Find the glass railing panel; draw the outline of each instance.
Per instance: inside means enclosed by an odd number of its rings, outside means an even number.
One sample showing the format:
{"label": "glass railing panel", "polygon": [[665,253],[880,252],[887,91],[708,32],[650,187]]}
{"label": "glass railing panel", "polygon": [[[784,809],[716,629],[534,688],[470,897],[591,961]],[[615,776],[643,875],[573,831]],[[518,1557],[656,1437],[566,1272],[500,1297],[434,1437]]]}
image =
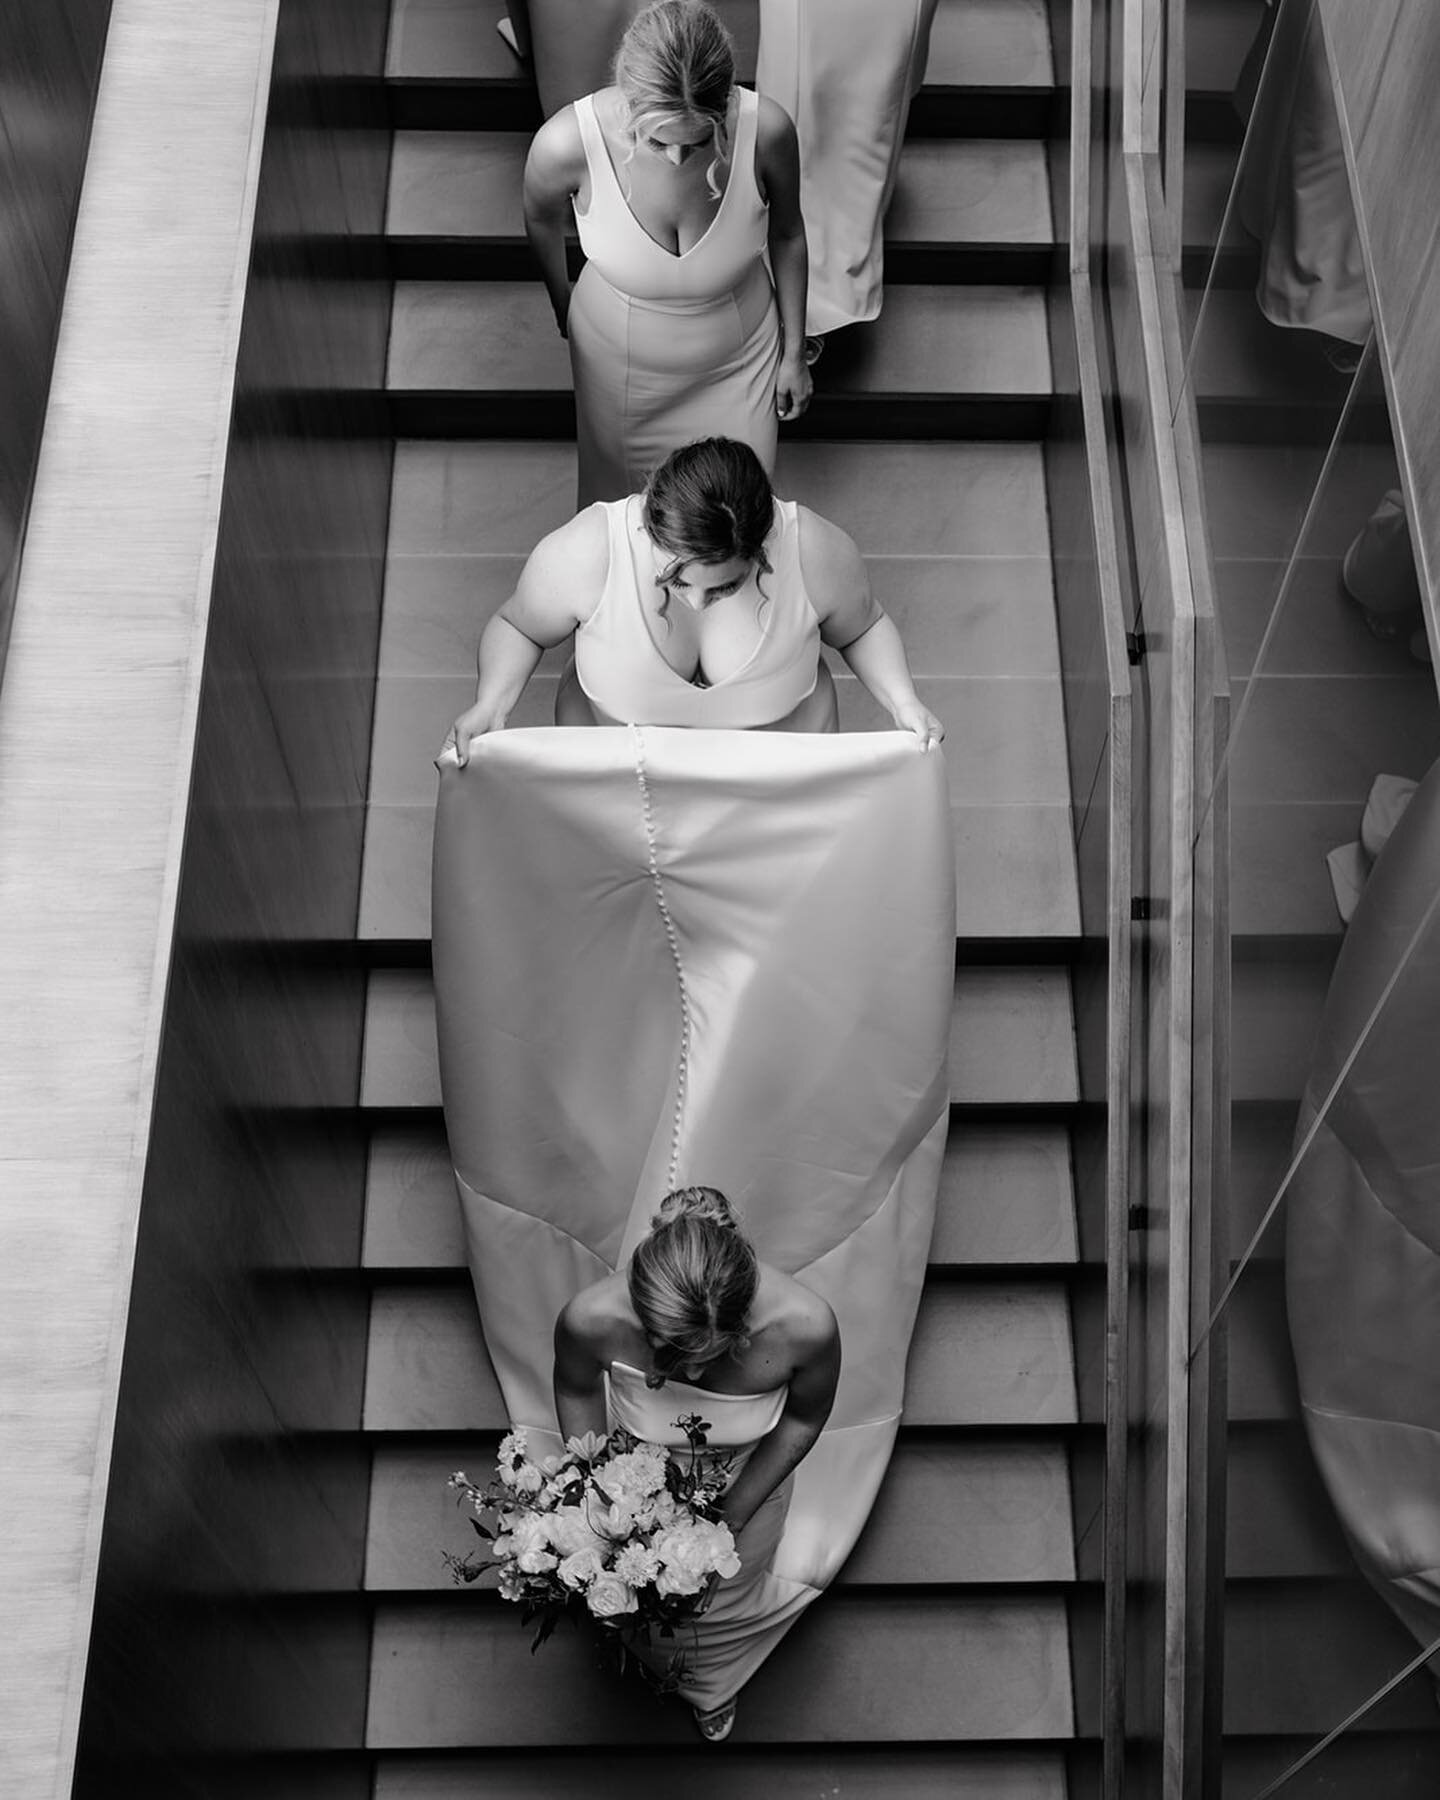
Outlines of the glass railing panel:
{"label": "glass railing panel", "polygon": [[1207,853],[1206,822],[1222,826],[1227,874],[1217,966],[1229,1015],[1216,1202],[1224,1253],[1195,1364],[1226,1384],[1213,1452],[1224,1475],[1212,1497],[1225,1522],[1218,1592],[1223,1689],[1216,1702],[1227,1795],[1258,1795],[1306,1756],[1367,1761],[1375,1774],[1365,1791],[1399,1795],[1440,1749],[1430,1677],[1408,1665],[1440,1631],[1440,1589],[1397,1575],[1440,1566],[1440,1306],[1440,1113],[1432,1083],[1440,987],[1440,721],[1380,383],[1368,358],[1352,379],[1312,491],[1300,487],[1316,446],[1210,439],[1205,446],[1208,524],[1231,701],[1228,737],[1202,800],[1197,852]]}

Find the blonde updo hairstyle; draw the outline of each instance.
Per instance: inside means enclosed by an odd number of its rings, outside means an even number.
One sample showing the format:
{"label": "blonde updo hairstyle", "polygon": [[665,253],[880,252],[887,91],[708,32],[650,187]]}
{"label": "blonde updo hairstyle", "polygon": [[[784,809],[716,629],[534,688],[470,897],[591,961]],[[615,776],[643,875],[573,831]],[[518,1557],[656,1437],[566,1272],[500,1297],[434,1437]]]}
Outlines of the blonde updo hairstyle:
{"label": "blonde updo hairstyle", "polygon": [[728,112],[735,81],[734,45],[728,31],[704,0],[656,0],[634,19],[624,35],[613,65],[614,80],[626,104],[631,144],[628,161],[640,139],[664,124],[703,122],[709,129],[715,154],[705,175],[712,198],[721,194],[715,171],[728,150]]}
{"label": "blonde updo hairstyle", "polygon": [[748,1316],[758,1285],[759,1271],[755,1253],[726,1197],[715,1188],[696,1186],[676,1190],[666,1196],[652,1222],[652,1232],[634,1250],[627,1271],[629,1297],[642,1327],[651,1339],[654,1373],[646,1381],[657,1388],[674,1368],[707,1363],[728,1352],[742,1350],[749,1345]]}

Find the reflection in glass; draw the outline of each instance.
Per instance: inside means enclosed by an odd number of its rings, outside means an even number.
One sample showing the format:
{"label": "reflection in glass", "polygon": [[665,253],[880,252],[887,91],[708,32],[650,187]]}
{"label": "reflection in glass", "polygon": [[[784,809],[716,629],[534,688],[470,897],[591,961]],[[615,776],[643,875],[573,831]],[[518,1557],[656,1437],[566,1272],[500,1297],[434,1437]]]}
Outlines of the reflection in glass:
{"label": "reflection in glass", "polygon": [[[1297,402],[1326,404],[1329,416],[1317,437],[1328,440],[1348,375],[1356,368],[1371,325],[1368,289],[1319,17],[1314,0],[1277,0],[1277,5],[1256,11],[1258,30],[1240,68],[1232,97],[1235,124],[1245,123],[1238,160],[1232,142],[1200,142],[1189,147],[1186,181],[1190,236],[1200,238],[1201,292],[1191,294],[1192,345],[1186,376],[1200,400],[1234,397],[1224,383],[1238,355],[1253,378],[1273,373]],[[1220,347],[1229,346],[1229,369]]]}
{"label": "reflection in glass", "polygon": [[1189,241],[1205,221],[1212,255],[1185,270],[1193,329],[1186,371],[1199,429],[1215,599],[1230,693],[1230,732],[1199,808],[1198,854],[1213,824],[1228,845],[1220,967],[1229,969],[1228,1174],[1216,1235],[1226,1243],[1201,1348],[1223,1374],[1225,1405],[1210,1452],[1225,1472],[1215,1496],[1223,1519],[1223,1778],[1227,1794],[1277,1792],[1324,1753],[1316,1776],[1337,1792],[1433,1793],[1440,1778],[1440,1732],[1425,1656],[1440,1630],[1440,1102],[1432,1073],[1440,1012],[1440,772],[1440,717],[1405,515],[1317,12],[1309,0],[1268,8],[1237,83],[1237,116],[1247,120],[1243,147],[1208,141],[1188,146]]}

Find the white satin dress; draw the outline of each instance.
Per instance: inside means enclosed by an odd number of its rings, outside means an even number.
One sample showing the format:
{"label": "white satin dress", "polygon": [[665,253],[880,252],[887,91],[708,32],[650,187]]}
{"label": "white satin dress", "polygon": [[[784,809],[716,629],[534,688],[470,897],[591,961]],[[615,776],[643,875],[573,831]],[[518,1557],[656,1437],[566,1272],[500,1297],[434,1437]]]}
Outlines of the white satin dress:
{"label": "white satin dress", "polygon": [[[717,1186],[728,1195],[760,1257],[823,1295],[838,1320],[843,1360],[831,1419],[791,1479],[791,1491],[746,1532],[748,1570],[707,1620],[692,1698],[707,1708],[731,1696],[839,1568],[862,1528],[885,1471],[901,1413],[908,1348],[923,1281],[950,1108],[946,1061],[954,977],[953,854],[943,758],[901,732],[838,735],[649,727],[510,729],[478,740],[465,770],[442,758],[431,907],[442,1098],[482,1328],[509,1415],[543,1451],[554,1443],[553,1323],[576,1292],[625,1265],[666,1191],[695,1182]],[[697,1390],[670,1383],[658,1405],[639,1380],[611,1370],[612,1416],[663,1433]],[[782,1396],[759,1397],[721,1426],[730,1402],[698,1389],[702,1412],[741,1444],[762,1436]]]}
{"label": "white satin dress", "polygon": [[[787,1478],[757,1510],[735,1540],[742,1567],[737,1575],[720,1583],[708,1611],[668,1641],[657,1641],[652,1660],[662,1668],[677,1650],[683,1658],[682,1697],[702,1711],[712,1711],[735,1695],[813,1594],[806,1586],[777,1577],[772,1566],[788,1511],[792,1482]],[[682,1415],[699,1413],[710,1423],[707,1449],[732,1455],[731,1485],[756,1445],[780,1420],[787,1396],[785,1387],[758,1394],[726,1394],[668,1378],[659,1389],[648,1389],[643,1372],[617,1360],[606,1377],[607,1413],[612,1428],[620,1426],[646,1442],[662,1444],[684,1454],[687,1438],[676,1422]]]}

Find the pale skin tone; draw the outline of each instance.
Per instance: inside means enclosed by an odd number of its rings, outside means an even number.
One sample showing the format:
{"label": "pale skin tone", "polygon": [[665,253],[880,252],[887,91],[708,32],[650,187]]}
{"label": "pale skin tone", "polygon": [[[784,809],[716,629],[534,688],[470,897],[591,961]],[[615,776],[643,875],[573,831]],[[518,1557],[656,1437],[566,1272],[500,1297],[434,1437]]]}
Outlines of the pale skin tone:
{"label": "pale skin tone", "polygon": [[[840,1335],[833,1311],[823,1299],[790,1276],[762,1263],[755,1298],[747,1318],[748,1345],[703,1362],[671,1370],[675,1378],[712,1393],[759,1394],[787,1386],[786,1404],[777,1425],[759,1443],[721,1502],[722,1517],[737,1534],[814,1445],[832,1409],[840,1370]],[[658,1338],[648,1332],[631,1303],[625,1274],[619,1271],[582,1291],[564,1309],[556,1322],[554,1392],[562,1437],[608,1432],[603,1377],[615,1360],[651,1374]]]}
{"label": "pale skin tone", "polygon": [[[713,120],[703,115],[678,114],[674,119],[648,122],[638,137],[632,130],[628,105],[619,89],[611,86],[594,95],[596,117],[632,213],[648,236],[673,255],[683,255],[702,239],[718,212],[732,170],[724,159],[714,173],[721,200],[710,193],[706,175],[714,158]],[[764,97],[759,104],[755,165],[757,184],[769,207],[768,249],[782,331],[782,355],[777,377],[776,410],[781,420],[797,419],[809,403],[812,381],[803,355],[808,259],[799,202],[799,154],[794,126],[782,108]],[[566,107],[540,127],[527,156],[523,193],[525,224],[561,333],[565,335],[573,285],[566,264],[565,232],[572,201],[583,214],[590,204],[589,178],[579,126],[572,107]],[[731,99],[731,125],[737,104]]]}
{"label": "pale skin tone", "polygon": [[[606,514],[595,505],[540,541],[524,567],[514,592],[485,625],[479,644],[476,702],[456,719],[446,740],[464,766],[472,739],[503,727],[545,649],[559,645],[590,617],[604,590],[610,555]],[[911,731],[927,750],[943,740],[943,726],[916,695],[899,632],[872,596],[864,563],[854,542],[838,527],[803,506],[798,509],[800,571],[818,617],[821,641],[835,648],[900,730]],[[761,587],[771,583],[747,557],[683,564],[669,576],[668,591],[659,581],[675,558],[651,542],[655,573],[653,588],[641,597],[655,649],[684,679],[714,684],[744,665],[764,628]],[[835,686],[822,661],[815,689],[791,714],[766,728],[811,731],[836,730]],[[614,723],[590,703],[571,673],[557,699],[557,724]]]}

